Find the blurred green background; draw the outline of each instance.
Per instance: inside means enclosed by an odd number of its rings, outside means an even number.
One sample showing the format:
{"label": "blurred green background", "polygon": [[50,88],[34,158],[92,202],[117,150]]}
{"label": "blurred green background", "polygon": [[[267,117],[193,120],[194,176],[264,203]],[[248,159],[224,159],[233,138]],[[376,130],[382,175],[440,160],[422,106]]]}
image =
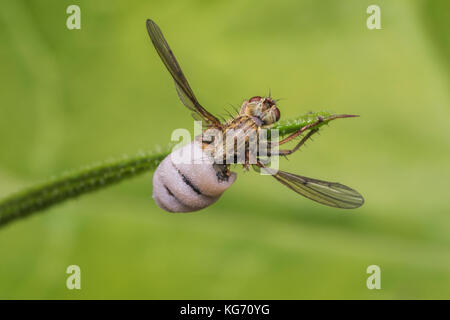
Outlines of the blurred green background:
{"label": "blurred green background", "polygon": [[[289,161],[281,160],[282,169],[316,178],[342,182],[362,192],[367,204],[353,212],[324,207],[295,194],[271,178],[238,169],[238,180],[214,206],[193,214],[168,214],[159,209],[152,200],[151,173],[62,205],[0,229],[0,299],[46,298],[255,299],[338,299],[450,298],[450,202],[449,197],[450,121],[450,31],[446,15],[450,10],[449,1],[268,1],[74,1],[7,1],[0,6],[0,150],[0,197],[71,168],[167,144],[173,128],[193,128],[190,114],[178,101],[172,81],[151,44],[144,24],[149,16],[161,26],[200,102],[216,115],[252,96],[271,93],[279,101],[282,117],[292,117],[313,110],[360,114],[361,118],[336,121]],[[68,290],[65,286],[67,265],[79,264],[82,274],[82,290]],[[82,30],[66,29],[66,7],[75,3],[81,7]],[[381,290],[366,289],[366,268],[373,264],[381,266]],[[382,30],[368,30],[366,8],[372,4],[380,5]]]}

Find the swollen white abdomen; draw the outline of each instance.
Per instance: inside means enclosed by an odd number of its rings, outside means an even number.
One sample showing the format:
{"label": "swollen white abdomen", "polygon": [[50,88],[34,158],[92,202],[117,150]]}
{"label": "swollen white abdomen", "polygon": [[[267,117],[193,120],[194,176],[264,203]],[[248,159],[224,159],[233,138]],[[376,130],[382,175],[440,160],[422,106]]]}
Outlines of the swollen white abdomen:
{"label": "swollen white abdomen", "polygon": [[203,151],[199,142],[194,141],[190,144],[173,152],[164,159],[155,171],[153,178],[153,197],[158,206],[163,209],[170,212],[190,212],[202,209],[212,204],[219,199],[223,192],[231,186],[236,178],[236,173],[231,173],[227,180],[220,180],[211,160]]}

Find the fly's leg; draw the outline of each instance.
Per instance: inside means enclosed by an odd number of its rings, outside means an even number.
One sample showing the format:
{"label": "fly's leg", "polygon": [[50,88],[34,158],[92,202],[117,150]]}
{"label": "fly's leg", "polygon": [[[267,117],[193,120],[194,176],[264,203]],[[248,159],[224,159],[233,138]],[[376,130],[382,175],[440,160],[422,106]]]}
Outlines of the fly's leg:
{"label": "fly's leg", "polygon": [[[307,130],[317,125],[322,122],[323,122],[324,119],[322,117],[318,117],[317,121],[314,122],[308,125],[301,128],[297,131],[292,134],[279,142],[278,145],[282,145],[288,142],[297,137]],[[311,130],[308,134],[304,136],[300,142],[292,149],[288,150],[280,150],[275,154],[274,155],[282,156],[286,156],[291,154],[297,151],[311,136],[319,130],[318,128]]]}
{"label": "fly's leg", "polygon": [[277,154],[274,155],[285,156],[286,156],[291,154],[295,152],[314,134],[320,130],[318,129],[317,128],[312,130],[305,135],[302,139],[294,148],[286,150],[278,150]]}
{"label": "fly's leg", "polygon": [[249,171],[250,167],[249,151],[247,148],[245,151],[245,161],[243,165],[244,169],[247,171]]}
{"label": "fly's leg", "polygon": [[[315,126],[324,121],[324,120],[325,119],[320,116],[318,116],[316,121],[315,122],[303,127],[289,136],[279,142],[278,145],[281,145],[290,141],[300,135],[307,130]],[[328,122],[335,119],[341,118],[360,117],[357,115],[343,114],[339,114],[337,115],[333,115],[329,117],[327,117],[327,122]]]}
{"label": "fly's leg", "polygon": [[[292,140],[300,135],[306,131],[306,130],[311,129],[294,148],[287,150],[280,150],[271,154],[273,156],[286,156],[291,154],[295,152],[315,133],[319,131],[319,128],[310,129],[324,121],[324,118],[318,116],[316,121],[312,123],[301,128],[293,133],[289,136],[278,142],[278,146],[286,143]],[[336,119],[340,118],[359,117],[356,115],[340,114],[338,115],[334,115],[330,117],[327,117],[327,122]],[[262,169],[264,164],[259,157],[257,165]],[[271,150],[270,146],[268,150]]]}
{"label": "fly's leg", "polygon": [[307,130],[317,125],[322,122],[323,122],[324,119],[322,117],[318,117],[318,120],[315,122],[305,126],[301,128],[297,131],[292,134],[279,142],[278,145],[281,145],[286,143],[290,141],[298,136]]}
{"label": "fly's leg", "polygon": [[253,164],[255,160],[250,149],[250,142],[247,138],[246,140],[245,145],[245,158],[243,166],[246,171],[248,171],[250,170],[250,166],[251,162]]}

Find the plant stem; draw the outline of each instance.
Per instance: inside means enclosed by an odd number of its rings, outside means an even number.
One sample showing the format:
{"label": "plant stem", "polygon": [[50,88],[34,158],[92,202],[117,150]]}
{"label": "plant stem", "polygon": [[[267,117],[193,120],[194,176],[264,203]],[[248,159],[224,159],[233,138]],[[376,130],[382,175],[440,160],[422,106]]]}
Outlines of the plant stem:
{"label": "plant stem", "polygon": [[356,115],[338,114],[334,114],[329,112],[323,111],[318,112],[311,112],[301,116],[292,119],[282,120],[274,124],[274,126],[270,129],[275,129],[279,130],[279,135],[280,137],[288,135],[297,131],[301,128],[311,124],[317,121],[319,117],[323,119],[323,121],[309,129],[310,130],[319,128],[333,120],[341,118],[356,117]]}
{"label": "plant stem", "polygon": [[144,153],[130,158],[110,161],[76,171],[76,172],[64,174],[62,176],[24,190],[18,193],[12,195],[4,199],[0,203],[0,227],[19,218],[25,217],[31,214],[45,209],[51,206],[72,198],[103,188],[138,175],[148,171],[154,170],[159,164],[168,154],[168,152],[153,153]]}

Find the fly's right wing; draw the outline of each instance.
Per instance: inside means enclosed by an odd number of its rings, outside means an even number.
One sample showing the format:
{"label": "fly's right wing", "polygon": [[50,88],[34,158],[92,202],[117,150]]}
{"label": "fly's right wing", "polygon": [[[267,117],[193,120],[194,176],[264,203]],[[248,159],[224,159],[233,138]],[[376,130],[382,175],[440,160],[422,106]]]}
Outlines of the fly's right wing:
{"label": "fly's right wing", "polygon": [[193,92],[176,59],[174,55],[157,24],[149,18],[146,23],[148,33],[155,48],[161,59],[174,80],[176,89],[179,97],[183,104],[189,109],[201,117],[201,118],[207,125],[221,128],[220,121],[200,105]]}
{"label": "fly's right wing", "polygon": [[349,187],[336,182],[330,182],[306,177],[282,171],[275,172],[268,168],[263,167],[262,169],[271,174],[278,181],[297,193],[314,201],[328,206],[346,209],[352,209],[357,208],[363,205],[364,199],[360,193]]}
{"label": "fly's right wing", "polygon": [[336,182],[330,182],[306,177],[282,171],[278,171],[278,173],[274,175],[274,178],[294,191],[312,200],[328,206],[346,209],[352,209],[360,207],[364,202],[364,198],[356,190]]}

